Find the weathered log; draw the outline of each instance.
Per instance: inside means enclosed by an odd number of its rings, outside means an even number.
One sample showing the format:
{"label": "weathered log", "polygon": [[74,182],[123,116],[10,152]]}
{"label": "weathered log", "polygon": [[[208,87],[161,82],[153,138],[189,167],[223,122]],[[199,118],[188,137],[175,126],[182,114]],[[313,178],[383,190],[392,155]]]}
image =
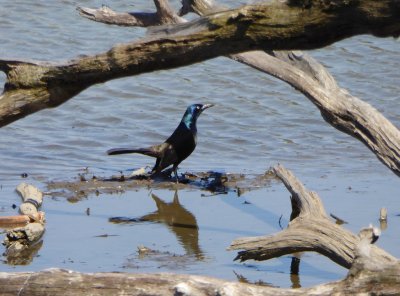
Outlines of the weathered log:
{"label": "weathered log", "polygon": [[369,104],[353,96],[346,90],[339,87],[334,79],[324,67],[314,59],[305,53],[299,52],[273,52],[269,54],[259,51],[255,52],[248,52],[233,56],[234,59],[270,74],[288,83],[304,94],[318,107],[325,121],[334,127],[358,139],[368,147],[378,158],[383,163],[396,174],[400,176],[400,131],[381,113]]}
{"label": "weathered log", "polygon": [[250,296],[275,295],[353,295],[357,294],[378,295],[397,295],[400,291],[400,265],[398,261],[388,262],[383,262],[367,253],[363,245],[364,251],[358,252],[351,269],[344,280],[315,286],[310,288],[288,289],[282,289],[221,280],[203,276],[170,274],[139,274],[117,273],[93,273],[89,274],[57,269],[52,269],[39,272],[5,273],[0,271],[0,283],[2,295],[53,295],[168,295],[246,295]]}
{"label": "weathered log", "polygon": [[[21,196],[23,200],[19,210],[22,215],[17,216],[5,217],[0,218],[0,225],[4,225],[6,222],[8,227],[11,227],[10,223],[14,222],[14,228],[7,231],[3,243],[6,247],[6,251],[5,254],[9,263],[14,264],[26,264],[32,260],[33,256],[40,248],[41,244],[40,240],[45,230],[44,223],[45,218],[43,212],[37,212],[42,203],[43,193],[37,188],[32,185],[24,183],[21,183],[16,190]],[[23,227],[18,227],[22,222],[26,222]]]}
{"label": "weathered log", "polygon": [[0,285],[2,288],[2,295],[53,295],[147,295],[195,295],[197,296],[206,295],[302,295],[300,290],[268,288],[246,284],[225,281],[202,276],[169,274],[138,274],[116,273],[102,273],[88,274],[56,269],[52,269],[36,273],[29,272],[19,273],[0,273]]}
{"label": "weathered log", "polygon": [[[243,261],[251,259],[258,260],[266,260],[284,255],[302,251],[315,251],[329,258],[338,264],[349,269],[352,265],[355,257],[356,247],[360,242],[360,238],[349,231],[334,223],[330,220],[325,211],[322,202],[317,193],[307,190],[293,174],[282,166],[278,165],[271,170],[281,179],[291,194],[292,214],[291,221],[286,229],[272,236],[265,236],[235,239],[229,248],[231,250],[244,249],[240,251],[235,259]],[[370,248],[370,253],[372,257],[376,258],[381,262],[390,264],[398,260],[373,244]]]}
{"label": "weathered log", "polygon": [[[229,56],[230,58],[264,72],[284,81],[304,94],[319,108],[324,119],[334,127],[360,140],[388,167],[396,174],[400,176],[400,131],[376,109],[370,105],[353,96],[346,90],[339,87],[335,80],[325,68],[313,58],[302,52],[267,51],[253,51]],[[212,0],[184,0],[182,4],[181,14],[191,12],[203,15],[223,9]]]}
{"label": "weathered log", "polygon": [[7,77],[3,93],[0,97],[0,127],[8,124],[27,115],[43,109],[58,106],[91,85],[126,76],[183,66],[219,56],[237,53],[254,49],[274,50],[305,49],[315,49],[357,34],[370,34],[381,37],[398,36],[400,32],[400,16],[397,12],[400,6],[399,2],[395,0],[375,1],[371,0],[361,1],[291,1],[285,2],[274,0],[263,4],[251,5],[210,15],[188,23],[166,28],[164,31],[172,34],[152,37],[128,44],[116,46],[107,52],[93,56],[83,57],[61,64],[0,60],[0,70],[6,73]]}

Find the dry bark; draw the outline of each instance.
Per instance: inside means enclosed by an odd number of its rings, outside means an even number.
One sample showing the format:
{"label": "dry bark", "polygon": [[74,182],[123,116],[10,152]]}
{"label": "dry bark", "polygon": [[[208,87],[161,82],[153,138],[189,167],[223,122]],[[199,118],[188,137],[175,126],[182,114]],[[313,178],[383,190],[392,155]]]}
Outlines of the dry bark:
{"label": "dry bark", "polygon": [[205,295],[302,295],[300,290],[296,290],[269,288],[225,281],[202,276],[167,274],[138,274],[116,273],[106,273],[86,274],[56,269],[34,273],[29,272],[19,273],[0,273],[0,286],[2,286],[2,295],[42,295],[142,295],[194,295],[198,296]]}

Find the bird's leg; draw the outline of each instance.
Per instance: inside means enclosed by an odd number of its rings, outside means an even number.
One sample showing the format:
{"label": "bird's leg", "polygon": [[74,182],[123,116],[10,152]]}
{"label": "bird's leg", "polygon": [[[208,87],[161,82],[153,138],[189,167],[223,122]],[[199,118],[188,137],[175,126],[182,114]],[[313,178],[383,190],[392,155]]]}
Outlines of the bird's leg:
{"label": "bird's leg", "polygon": [[177,166],[174,165],[173,168],[174,173],[175,173],[176,182],[178,185],[179,181],[177,171]]}

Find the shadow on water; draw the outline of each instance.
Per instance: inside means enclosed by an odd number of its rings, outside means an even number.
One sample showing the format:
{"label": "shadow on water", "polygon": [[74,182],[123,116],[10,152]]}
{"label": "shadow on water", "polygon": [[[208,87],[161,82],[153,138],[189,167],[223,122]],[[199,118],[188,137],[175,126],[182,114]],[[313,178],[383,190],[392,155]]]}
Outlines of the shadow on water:
{"label": "shadow on water", "polygon": [[184,248],[186,252],[186,255],[194,255],[199,260],[204,259],[204,255],[199,245],[199,228],[195,216],[180,204],[177,189],[174,195],[173,201],[169,203],[164,201],[152,192],[151,196],[156,204],[158,210],[138,218],[120,217],[113,217],[109,219],[110,222],[118,224],[121,223],[128,223],[151,222],[162,223],[166,225],[169,230],[173,233]]}

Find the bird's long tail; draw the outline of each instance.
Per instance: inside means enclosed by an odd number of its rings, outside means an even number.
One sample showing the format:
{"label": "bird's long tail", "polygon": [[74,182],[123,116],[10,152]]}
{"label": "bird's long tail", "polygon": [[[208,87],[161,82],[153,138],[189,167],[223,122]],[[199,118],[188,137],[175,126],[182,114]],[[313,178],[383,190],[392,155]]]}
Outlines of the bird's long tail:
{"label": "bird's long tail", "polygon": [[142,154],[153,157],[158,157],[151,149],[145,148],[114,148],[107,151],[108,156],[109,155],[127,154],[130,153],[137,153]]}

